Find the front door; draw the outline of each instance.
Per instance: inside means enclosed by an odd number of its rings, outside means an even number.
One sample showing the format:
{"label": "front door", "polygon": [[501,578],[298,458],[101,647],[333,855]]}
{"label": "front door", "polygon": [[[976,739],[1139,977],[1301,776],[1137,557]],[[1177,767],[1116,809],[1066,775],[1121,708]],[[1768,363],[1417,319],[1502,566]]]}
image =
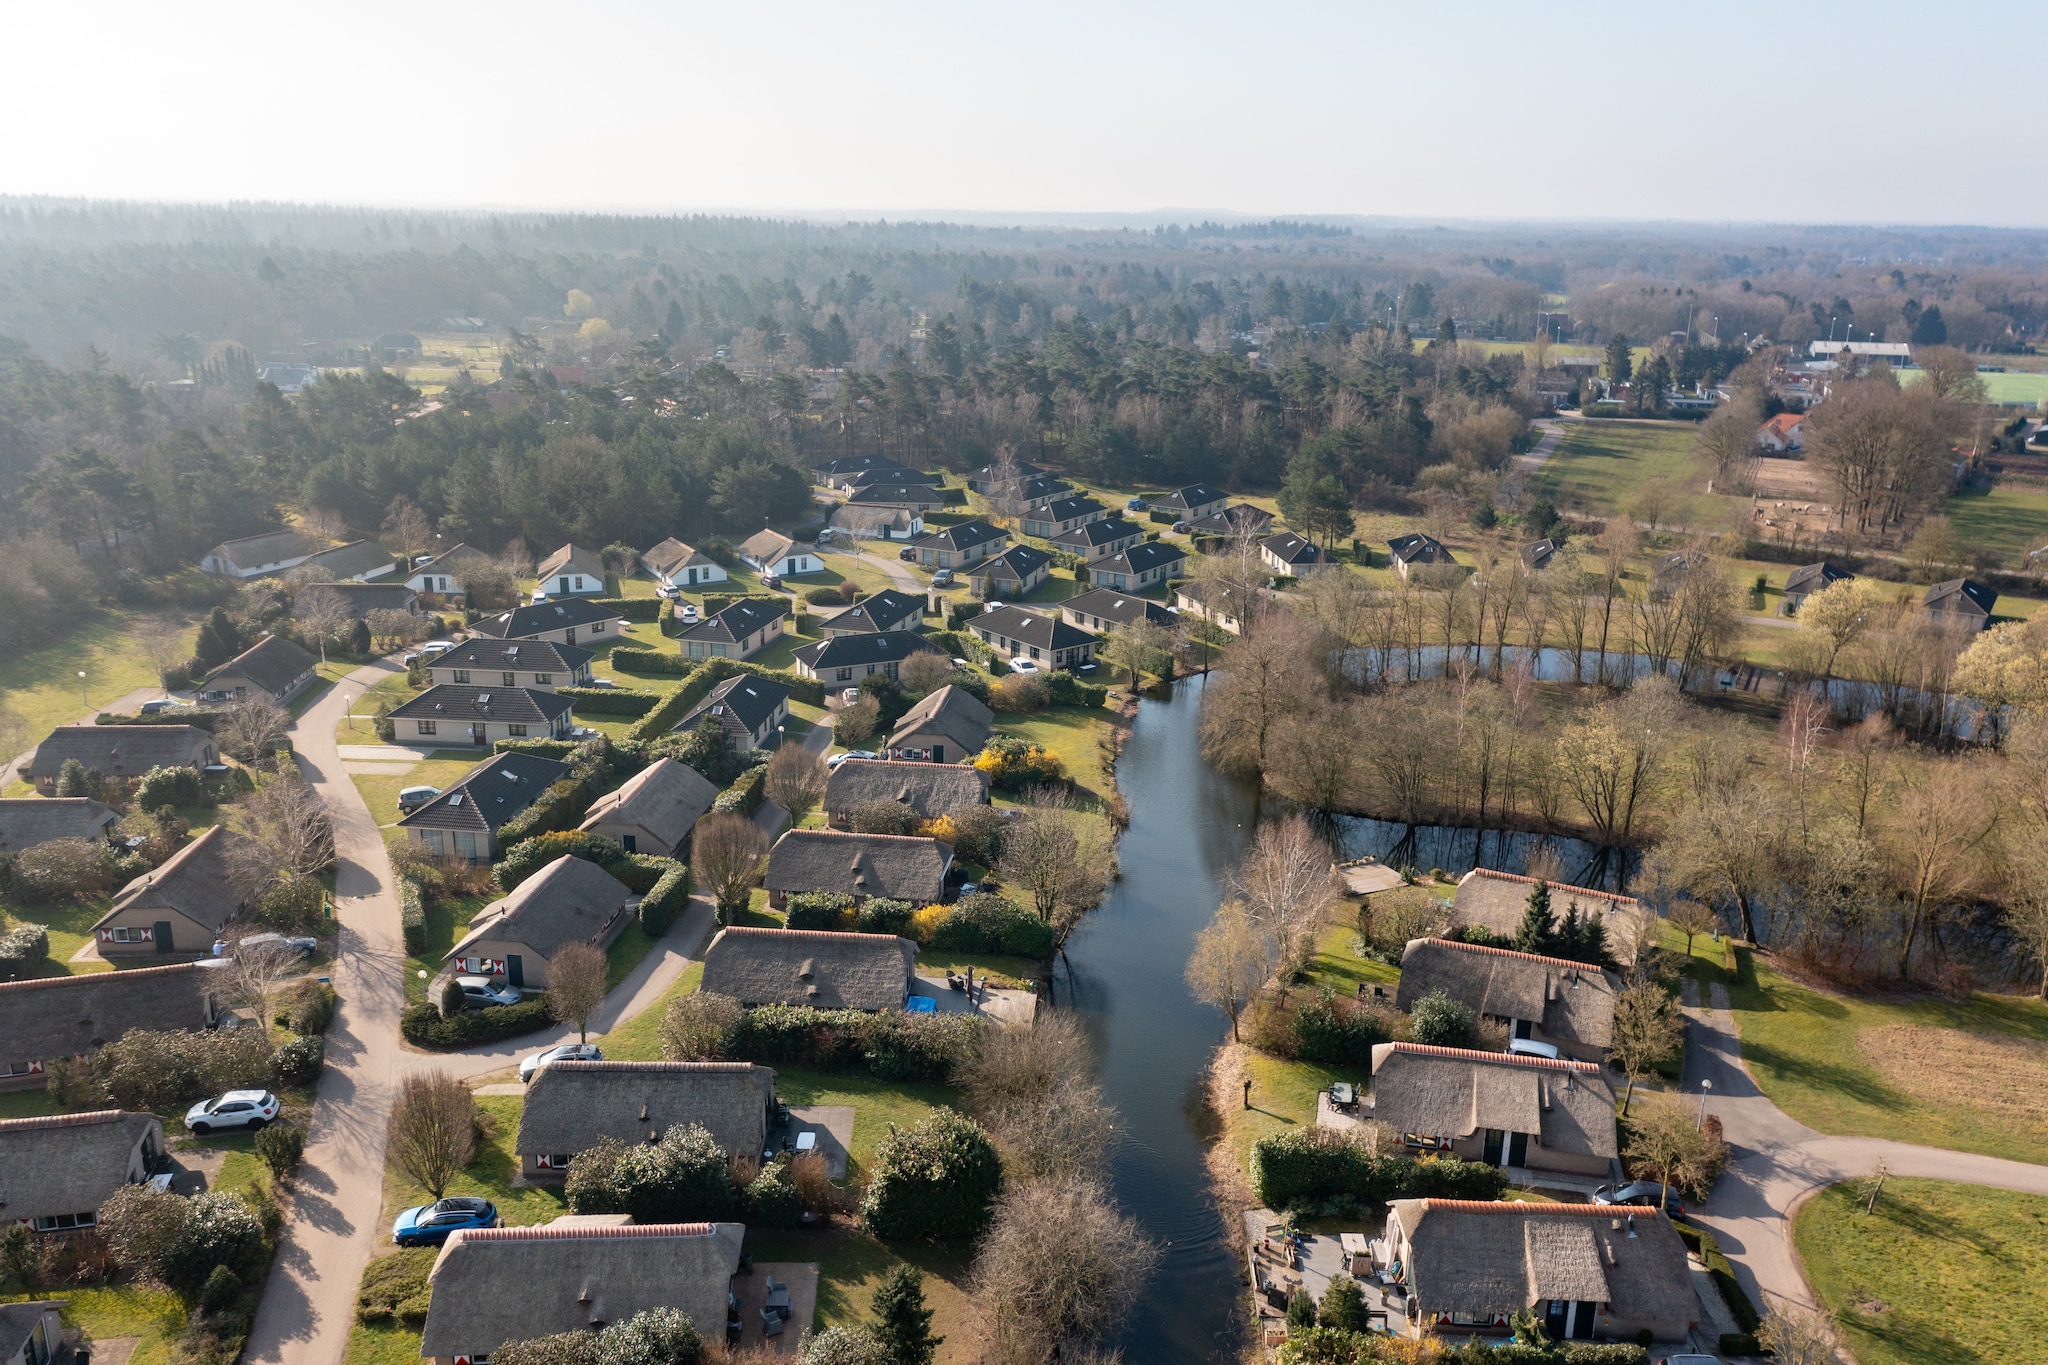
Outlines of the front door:
{"label": "front door", "polygon": [[508,984],[516,988],[523,988],[524,984],[523,973],[523,957],[518,954],[508,954],[505,959]]}
{"label": "front door", "polygon": [[566,576],[562,576],[558,580],[560,594],[565,595],[569,594],[571,590],[571,582],[570,578]]}
{"label": "front door", "polygon": [[944,746],[941,744],[934,744],[931,750],[931,762],[942,764],[946,761],[944,755]]}
{"label": "front door", "polygon": [[1497,1166],[1501,1164],[1503,1145],[1503,1130],[1487,1129],[1484,1137],[1483,1160],[1487,1166]]}
{"label": "front door", "polygon": [[629,854],[637,853],[637,836],[630,834],[625,834],[620,837],[623,851]]}
{"label": "front door", "polygon": [[1564,1340],[1566,1336],[1571,1305],[1570,1301],[1549,1300],[1547,1304],[1545,1323],[1547,1332],[1552,1340]]}
{"label": "front door", "polygon": [[1527,1154],[1529,1135],[1521,1132],[1510,1133],[1506,1165],[1514,1167],[1523,1167],[1527,1165]]}
{"label": "front door", "polygon": [[167,921],[155,921],[153,927],[153,938],[157,953],[168,954],[174,952],[173,932],[171,923]]}
{"label": "front door", "polygon": [[475,722],[472,726],[472,739],[474,745],[481,746],[486,745],[488,741],[486,724]]}
{"label": "front door", "polygon": [[1516,1018],[1513,1022],[1513,1038],[1520,1040],[1530,1040],[1533,1030],[1533,1021]]}
{"label": "front door", "polygon": [[1593,1337],[1597,1315],[1597,1303],[1589,1301],[1575,1301],[1573,1305],[1572,1320],[1568,1329],[1569,1339],[1589,1340]]}
{"label": "front door", "polygon": [[574,646],[576,642],[576,632],[574,626],[567,628],[565,634],[565,645]]}

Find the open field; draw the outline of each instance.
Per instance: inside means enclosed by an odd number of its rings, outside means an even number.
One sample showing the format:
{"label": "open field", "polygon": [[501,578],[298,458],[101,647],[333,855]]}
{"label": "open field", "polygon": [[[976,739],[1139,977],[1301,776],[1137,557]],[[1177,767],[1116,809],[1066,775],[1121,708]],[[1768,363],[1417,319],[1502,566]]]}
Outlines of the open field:
{"label": "open field", "polygon": [[998,734],[1018,736],[1059,754],[1069,776],[1095,798],[1105,798],[1115,790],[1099,744],[1112,717],[1106,708],[1059,707],[1028,716],[997,712],[996,729]]}
{"label": "open field", "polygon": [[[2010,370],[2004,373],[1988,373],[1980,371],[1978,375],[1984,386],[1986,397],[1991,403],[2039,405],[2048,402],[2048,374]],[[1926,373],[1916,368],[1898,371],[1898,379],[1902,386],[1919,382]]]}
{"label": "open field", "polygon": [[[2048,540],[2048,491],[2001,483],[1989,489],[1973,488],[1962,490],[1952,497],[1947,505],[1957,546],[1973,550],[1981,546],[1997,552],[2009,569],[2023,568],[2026,554]],[[2004,598],[2000,598],[2000,614],[2006,614]]]}
{"label": "open field", "polygon": [[71,1288],[29,1296],[10,1283],[9,1292],[0,1293],[0,1302],[12,1302],[30,1298],[62,1298],[69,1301],[61,1316],[65,1325],[80,1328],[91,1341],[104,1341],[121,1337],[139,1338],[133,1354],[127,1358],[129,1365],[170,1365],[172,1349],[187,1324],[187,1312],[175,1292],[128,1285],[105,1288]]}
{"label": "open field", "polygon": [[1696,471],[1689,457],[1696,427],[1691,424],[1639,422],[1602,419],[1567,423],[1562,442],[1531,483],[1532,491],[1551,497],[1559,507],[1607,515],[1619,509],[1653,478],[1668,481],[1675,495],[1692,481]]}
{"label": "open field", "polygon": [[[158,685],[158,673],[141,641],[141,629],[149,620],[168,616],[185,626],[184,647],[189,650],[195,628],[184,611],[162,607],[145,610],[97,609],[81,612],[73,629],[35,647],[11,647],[0,660],[0,706],[27,722],[26,744],[31,745],[57,726],[75,722],[93,707],[103,706],[136,689]],[[78,673],[85,672],[83,699]]]}

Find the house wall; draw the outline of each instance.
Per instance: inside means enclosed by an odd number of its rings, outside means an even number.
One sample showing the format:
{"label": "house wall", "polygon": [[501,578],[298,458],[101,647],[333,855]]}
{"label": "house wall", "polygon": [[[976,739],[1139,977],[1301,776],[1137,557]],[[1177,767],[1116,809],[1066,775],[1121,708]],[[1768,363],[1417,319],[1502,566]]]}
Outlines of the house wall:
{"label": "house wall", "polygon": [[574,674],[556,669],[545,672],[521,669],[506,670],[477,668],[458,668],[440,661],[427,667],[429,685],[458,684],[513,688],[550,692],[561,686],[572,686],[587,682],[588,667]]}
{"label": "house wall", "polygon": [[723,568],[715,564],[682,566],[675,569],[672,575],[662,573],[646,565],[643,560],[643,566],[651,576],[659,582],[673,586],[690,587],[728,581],[729,576]]}
{"label": "house wall", "polygon": [[[180,911],[169,907],[137,905],[127,908],[98,927],[95,935],[96,949],[104,959],[126,959],[158,956],[162,952],[177,956],[209,953],[217,936],[217,929],[202,924]],[[155,926],[160,922],[170,923],[172,939],[170,950],[162,950],[156,939]],[[116,930],[127,930],[127,942],[116,939]]]}
{"label": "house wall", "polygon": [[414,828],[406,830],[408,843],[424,854],[433,857],[460,857],[474,864],[494,860],[498,851],[494,832],[451,831]]}
{"label": "house wall", "polygon": [[904,735],[890,746],[886,757],[911,761],[925,761],[945,763],[958,763],[973,756],[955,740],[946,734],[933,731],[920,731]]}
{"label": "house wall", "polygon": [[1101,567],[1091,567],[1090,571],[1094,586],[1112,588],[1128,592],[1138,592],[1171,576],[1185,561],[1165,564],[1134,573],[1115,571]]}
{"label": "house wall", "polygon": [[267,688],[239,673],[220,674],[208,683],[204,695],[206,699],[230,699],[241,700],[244,696],[265,695],[282,704],[301,693],[315,678],[316,670],[309,669],[288,684],[282,692],[271,693]]}
{"label": "house wall", "polygon": [[[619,844],[629,852],[662,856],[672,856],[678,846],[666,843],[661,837],[643,825],[630,821],[607,820],[588,827],[586,832],[595,834]],[[634,840],[633,847],[626,848],[625,840],[629,837]]]}
{"label": "house wall", "polygon": [[[1595,1176],[1605,1176],[1610,1172],[1607,1158],[1552,1150],[1541,1146],[1537,1135],[1531,1134],[1527,1146],[1525,1165],[1527,1169]],[[1453,1155],[1467,1161],[1482,1162],[1485,1155],[1485,1130],[1476,1130],[1472,1134],[1453,1140],[1449,1149]]]}
{"label": "house wall", "polygon": [[575,595],[602,596],[606,587],[602,576],[594,578],[587,574],[571,570],[551,574],[538,581],[538,588],[550,596]]}
{"label": "house wall", "polygon": [[1099,545],[1078,547],[1066,546],[1060,547],[1079,554],[1088,561],[1111,558],[1126,551],[1142,540],[1142,534],[1134,534],[1128,537],[1121,538]]}
{"label": "house wall", "polygon": [[446,597],[461,597],[467,595],[460,576],[447,573],[416,573],[406,580],[406,586],[420,593],[430,593]]}
{"label": "house wall", "polygon": [[397,742],[402,744],[419,742],[451,748],[468,747],[484,748],[500,739],[559,737],[566,734],[572,723],[570,713],[565,712],[552,723],[542,720],[524,723],[501,721],[481,722],[482,737],[477,739],[475,723],[463,720],[402,718],[393,721]]}
{"label": "house wall", "polygon": [[[523,975],[520,985],[526,990],[544,989],[546,982],[547,957],[531,945],[513,937],[490,936],[469,946],[462,959],[448,959],[459,975],[487,975],[509,982],[511,958],[518,955]],[[595,944],[601,951],[609,947],[632,921],[633,916],[622,906]],[[478,962],[475,968],[461,966],[459,962]],[[486,964],[495,966],[496,970],[483,971]]]}
{"label": "house wall", "polygon": [[1010,657],[1021,655],[1037,662],[1048,663],[1055,667],[1067,667],[1093,661],[1096,643],[1091,640],[1087,643],[1056,650],[1041,648],[996,632],[976,628],[973,633],[980,639],[1001,649]]}

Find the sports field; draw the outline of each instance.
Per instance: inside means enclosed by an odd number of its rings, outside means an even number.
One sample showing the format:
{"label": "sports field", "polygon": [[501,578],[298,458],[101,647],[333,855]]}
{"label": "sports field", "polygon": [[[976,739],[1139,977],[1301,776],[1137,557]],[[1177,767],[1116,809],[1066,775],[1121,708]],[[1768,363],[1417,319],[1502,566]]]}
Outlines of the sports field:
{"label": "sports field", "polygon": [[1599,419],[1565,423],[1563,440],[1532,483],[1532,490],[1549,497],[1561,508],[1602,515],[1614,513],[1651,479],[1664,479],[1675,492],[1686,489],[1696,472],[1689,456],[1696,426]]}

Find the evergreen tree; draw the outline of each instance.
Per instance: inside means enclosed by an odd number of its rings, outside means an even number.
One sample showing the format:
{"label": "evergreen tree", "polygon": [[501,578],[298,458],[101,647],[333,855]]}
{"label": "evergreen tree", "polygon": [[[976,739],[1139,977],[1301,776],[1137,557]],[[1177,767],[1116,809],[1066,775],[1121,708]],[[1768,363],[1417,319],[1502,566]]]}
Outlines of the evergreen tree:
{"label": "evergreen tree", "polygon": [[241,653],[244,648],[239,630],[221,606],[215,606],[200,627],[195,644],[195,656],[204,670],[210,671]]}
{"label": "evergreen tree", "polygon": [[68,759],[61,765],[54,792],[58,797],[87,797],[98,799],[104,796],[104,777],[98,769],[89,769],[76,759]]}
{"label": "evergreen tree", "polygon": [[1578,960],[1605,967],[1613,965],[1603,915],[1597,912],[1586,916],[1581,928],[1578,950],[1574,955]]}
{"label": "evergreen tree", "polygon": [[1583,917],[1579,904],[1574,900],[1568,903],[1567,909],[1551,939],[1549,947],[1543,950],[1550,955],[1575,960],[1583,960],[1578,954],[1584,930]]}
{"label": "evergreen tree", "polygon": [[1948,336],[1947,329],[1938,306],[1930,306],[1920,313],[1913,325],[1910,340],[1912,344],[1925,346],[1946,344]]}
{"label": "evergreen tree", "polygon": [[349,637],[349,648],[357,658],[367,658],[373,652],[373,641],[366,619],[358,618],[351,625]]}
{"label": "evergreen tree", "polygon": [[872,1304],[877,1320],[872,1329],[884,1344],[894,1365],[930,1365],[937,1348],[946,1338],[931,1335],[930,1327],[933,1311],[925,1305],[922,1271],[912,1266],[899,1264],[875,1291]]}
{"label": "evergreen tree", "polygon": [[1627,382],[1633,373],[1631,343],[1625,334],[1616,334],[1605,347],[1605,357],[1609,380],[1617,384]]}
{"label": "evergreen tree", "polygon": [[1553,925],[1548,882],[1538,880],[1528,899],[1523,917],[1513,939],[1513,947],[1518,951],[1541,954],[1547,953],[1552,943]]}
{"label": "evergreen tree", "polygon": [[1448,313],[1442,320],[1436,340],[1440,344],[1454,347],[1458,339],[1454,320]]}

